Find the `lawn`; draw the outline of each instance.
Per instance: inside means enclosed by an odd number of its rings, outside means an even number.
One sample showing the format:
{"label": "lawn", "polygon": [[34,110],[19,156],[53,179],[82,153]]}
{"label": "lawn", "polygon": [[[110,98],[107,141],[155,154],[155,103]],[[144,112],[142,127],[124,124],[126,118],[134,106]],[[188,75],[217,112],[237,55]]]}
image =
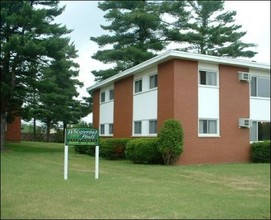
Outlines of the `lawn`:
{"label": "lawn", "polygon": [[120,219],[137,218],[141,219],[152,218],[173,218],[182,219],[186,218],[217,219],[221,218],[244,219],[270,218],[270,164],[233,164],[211,165],[172,166],[150,165],[137,165],[127,161],[111,161],[100,159],[100,175],[97,181],[94,177],[94,158],[86,155],[75,154],[73,147],[69,148],[69,178],[65,181],[63,177],[64,144],[33,142],[23,142],[14,144],[10,143],[5,151],[1,153],[1,219],[28,218],[32,219],[43,218],[80,219],[101,218]]}

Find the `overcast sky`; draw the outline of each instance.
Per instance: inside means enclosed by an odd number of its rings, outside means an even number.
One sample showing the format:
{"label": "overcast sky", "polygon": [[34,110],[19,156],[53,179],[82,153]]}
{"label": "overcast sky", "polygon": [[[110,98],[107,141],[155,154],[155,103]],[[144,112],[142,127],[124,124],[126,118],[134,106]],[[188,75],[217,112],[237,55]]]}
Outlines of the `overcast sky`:
{"label": "overcast sky", "polygon": [[[91,71],[105,68],[103,64],[98,61],[91,58],[92,55],[98,50],[98,46],[94,42],[90,41],[90,36],[99,36],[107,33],[99,26],[103,24],[107,24],[104,18],[104,12],[97,7],[98,1],[61,1],[60,6],[66,5],[65,11],[56,19],[56,23],[61,23],[66,25],[68,29],[73,29],[73,31],[70,35],[72,41],[74,41],[79,57],[76,61],[80,64],[80,69],[79,80],[84,83],[84,87],[79,91],[81,96],[89,96],[85,89],[93,84],[94,84],[94,77],[91,73]],[[254,43],[258,45],[255,49],[258,53],[255,57],[250,59],[262,63],[270,63],[270,1],[225,1],[225,10],[233,10],[237,11],[235,24],[242,25],[242,31],[247,31],[246,36],[242,38],[243,42],[250,43]],[[89,122],[92,121],[90,116],[84,119],[84,120]]]}

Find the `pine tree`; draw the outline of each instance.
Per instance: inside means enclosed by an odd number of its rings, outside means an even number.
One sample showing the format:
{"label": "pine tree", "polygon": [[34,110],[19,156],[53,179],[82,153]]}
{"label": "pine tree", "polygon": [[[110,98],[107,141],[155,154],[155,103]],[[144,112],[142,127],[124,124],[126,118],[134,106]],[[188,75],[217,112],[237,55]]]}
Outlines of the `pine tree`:
{"label": "pine tree", "polygon": [[[101,27],[110,33],[97,37],[91,37],[90,39],[98,44],[101,49],[91,57],[106,64],[115,64],[114,67],[106,70],[92,71],[98,81],[103,80],[124,70],[127,69],[155,56],[155,52],[163,50],[166,44],[160,39],[161,35],[160,31],[161,21],[160,14],[158,10],[158,5],[156,2],[138,1],[106,1],[102,2],[99,2],[98,7],[103,11],[107,12],[104,17],[110,24],[106,26],[102,25]],[[106,46],[110,46],[109,49],[102,48]]]}
{"label": "pine tree", "polygon": [[64,26],[53,23],[54,18],[62,13],[65,8],[58,8],[58,1],[35,1],[1,1],[1,25],[0,29],[1,45],[1,66],[0,64],[1,72],[1,150],[4,150],[5,130],[6,119],[10,115],[21,114],[22,105],[30,92],[29,88],[35,88],[36,84],[35,78],[37,73],[34,68],[39,64],[43,66],[47,65],[58,56],[57,50],[62,47],[61,40],[62,36],[71,32]]}
{"label": "pine tree", "polygon": [[[169,39],[175,42],[189,44],[181,48],[182,50],[186,51],[218,56],[237,57],[252,57],[257,53],[248,49],[257,46],[252,43],[246,43],[242,42],[242,38],[247,33],[244,31],[240,31],[242,25],[236,25],[234,17],[236,15],[236,11],[224,11],[224,1],[218,0],[206,0],[204,1],[187,1],[186,11],[190,13],[190,17],[187,23],[185,22],[180,23],[176,22],[172,25],[168,25],[167,35]],[[178,19],[183,17],[183,15],[178,12],[183,12],[178,7],[174,6],[174,3],[170,3],[172,4],[171,10],[168,11],[172,16]],[[176,30],[180,30],[177,33]]]}

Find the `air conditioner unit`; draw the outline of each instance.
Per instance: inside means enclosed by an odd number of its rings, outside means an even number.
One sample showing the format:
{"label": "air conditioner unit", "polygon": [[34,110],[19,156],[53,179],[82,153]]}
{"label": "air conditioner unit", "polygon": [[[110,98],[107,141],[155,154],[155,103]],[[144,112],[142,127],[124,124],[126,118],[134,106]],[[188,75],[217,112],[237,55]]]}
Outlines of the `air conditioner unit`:
{"label": "air conditioner unit", "polygon": [[240,81],[245,81],[249,82],[250,80],[250,74],[246,72],[238,72],[238,77]]}
{"label": "air conditioner unit", "polygon": [[251,126],[251,120],[247,118],[239,118],[239,127],[250,128]]}

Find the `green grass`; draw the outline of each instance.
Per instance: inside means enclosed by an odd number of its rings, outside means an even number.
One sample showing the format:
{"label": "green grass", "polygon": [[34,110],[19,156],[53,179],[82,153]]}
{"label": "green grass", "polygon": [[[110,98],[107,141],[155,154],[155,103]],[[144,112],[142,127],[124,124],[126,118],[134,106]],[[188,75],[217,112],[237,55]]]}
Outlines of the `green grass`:
{"label": "green grass", "polygon": [[63,163],[64,157],[63,152],[64,148],[62,144],[33,142],[24,142],[13,144],[9,144],[7,148],[1,155],[1,218],[5,219],[24,218],[34,219],[39,218],[68,219],[91,218],[118,218],[138,218],[142,219],[151,218],[175,218],[179,219],[190,218],[209,218],[216,219],[220,218],[245,219],[270,218],[270,164],[238,164],[175,166],[147,165],[135,165],[128,161],[116,161],[100,160],[100,176],[98,180],[94,180],[94,158],[86,155],[79,155],[74,153],[74,149],[70,146],[69,153],[69,179],[65,181],[63,177]]}

